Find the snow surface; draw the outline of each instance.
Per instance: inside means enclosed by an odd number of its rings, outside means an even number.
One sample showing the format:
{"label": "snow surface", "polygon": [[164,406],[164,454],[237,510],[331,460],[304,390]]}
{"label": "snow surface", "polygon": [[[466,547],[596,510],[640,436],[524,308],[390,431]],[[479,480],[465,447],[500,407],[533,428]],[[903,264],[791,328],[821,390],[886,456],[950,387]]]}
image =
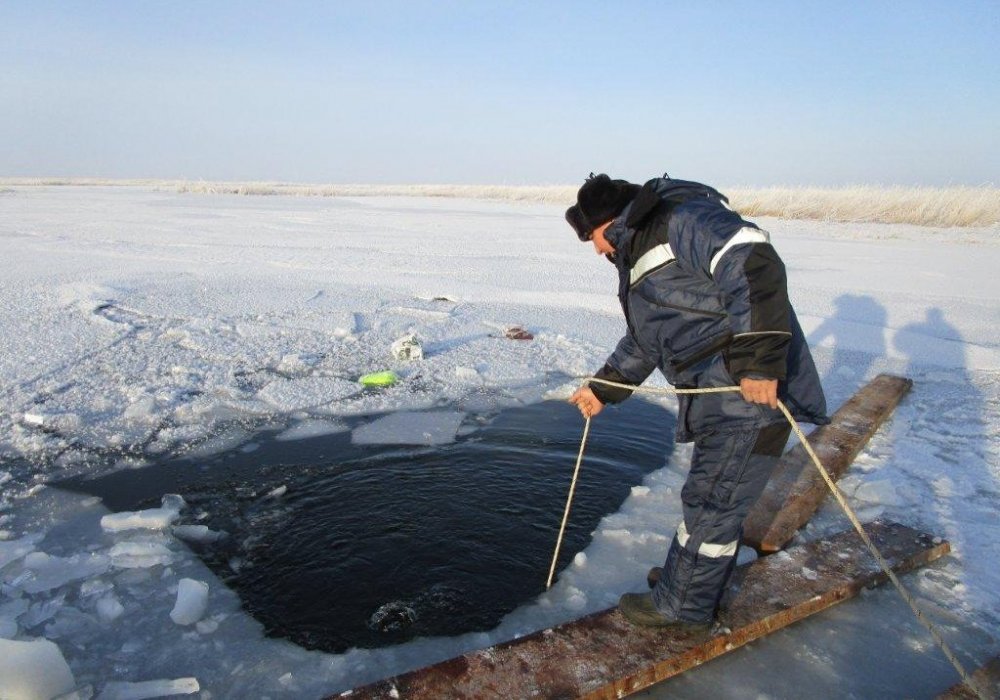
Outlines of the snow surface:
{"label": "snow surface", "polygon": [[[367,423],[370,432],[412,431],[449,440],[462,433],[461,415],[567,395],[574,378],[598,369],[623,330],[611,268],[567,229],[560,206],[419,198],[250,198],[180,195],[133,188],[15,188],[0,198],[0,495],[0,642],[52,642],[65,659],[81,696],[147,697],[146,692],[194,692],[203,697],[318,697],[517,636],[615,604],[622,591],[641,589],[649,565],[660,564],[680,514],[679,494],[690,449],[682,444],[669,463],[637,485],[617,513],[608,514],[550,591],[512,613],[493,631],[329,656],[271,638],[181,540],[216,536],[205,530],[171,530],[169,513],[111,517],[99,501],[45,487],[47,481],[104,468],[132,469],[169,453],[199,459],[223,450],[252,447],[254,429],[280,429],[288,439],[344,430],[341,418],[387,414],[400,424]],[[793,300],[811,342],[833,408],[879,371],[906,374],[915,388],[844,479],[844,489],[864,519],[882,515],[950,539],[954,556],[904,578],[970,665],[996,653],[1000,629],[1000,567],[996,566],[1000,472],[996,435],[1000,426],[998,230],[761,220],[786,262]],[[955,681],[947,664],[891,591],[877,591],[651,690],[655,697],[789,697],[806,683],[818,697],[931,696]],[[193,599],[201,618],[191,626],[170,619],[186,579],[207,585]],[[813,538],[848,526],[834,504],[827,504],[800,537]],[[421,340],[423,359],[403,362],[392,357],[391,343],[411,333]],[[373,390],[356,383],[362,374],[388,369],[402,379],[395,387]],[[504,340],[502,330],[517,324],[535,335],[531,342]]]}

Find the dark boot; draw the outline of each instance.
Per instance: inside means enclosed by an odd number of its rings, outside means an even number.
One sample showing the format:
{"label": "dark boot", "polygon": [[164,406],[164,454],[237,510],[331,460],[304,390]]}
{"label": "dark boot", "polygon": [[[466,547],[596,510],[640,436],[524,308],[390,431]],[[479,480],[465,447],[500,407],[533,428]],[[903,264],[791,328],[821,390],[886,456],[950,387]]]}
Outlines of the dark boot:
{"label": "dark boot", "polygon": [[712,627],[712,622],[699,623],[680,620],[666,616],[655,607],[650,593],[627,593],[621,596],[618,607],[623,616],[631,623],[639,626],[668,628],[689,633],[706,632]]}

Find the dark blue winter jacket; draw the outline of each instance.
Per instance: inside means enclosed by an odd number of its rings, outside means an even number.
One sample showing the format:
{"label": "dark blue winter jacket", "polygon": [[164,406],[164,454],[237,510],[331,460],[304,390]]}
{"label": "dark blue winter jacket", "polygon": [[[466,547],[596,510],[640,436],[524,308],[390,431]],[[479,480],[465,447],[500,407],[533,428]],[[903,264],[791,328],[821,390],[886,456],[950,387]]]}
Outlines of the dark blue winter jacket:
{"label": "dark blue winter jacket", "polygon": [[[734,385],[743,377],[779,379],[779,397],[799,421],[827,423],[824,393],[801,328],[787,297],[784,265],[769,242],[769,235],[731,210],[725,197],[712,188],[693,182],[661,178],[650,180],[604,233],[616,250],[614,259],[619,275],[619,296],[629,329],[597,377],[634,385],[641,384],[654,369],[660,369],[670,383],[680,388]],[[689,441],[705,430],[746,430],[785,420],[779,411],[745,401],[737,392],[679,397],[678,441]],[[591,388],[605,404],[626,399],[631,392],[593,383]]]}

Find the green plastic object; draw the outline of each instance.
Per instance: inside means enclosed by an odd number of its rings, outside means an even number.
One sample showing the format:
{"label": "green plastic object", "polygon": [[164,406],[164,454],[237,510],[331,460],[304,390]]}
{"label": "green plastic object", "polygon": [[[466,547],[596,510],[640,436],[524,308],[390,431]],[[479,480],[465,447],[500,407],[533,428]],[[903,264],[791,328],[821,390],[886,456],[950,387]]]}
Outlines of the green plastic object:
{"label": "green plastic object", "polygon": [[397,375],[391,371],[383,371],[364,375],[358,381],[365,386],[384,387],[394,385],[398,380]]}

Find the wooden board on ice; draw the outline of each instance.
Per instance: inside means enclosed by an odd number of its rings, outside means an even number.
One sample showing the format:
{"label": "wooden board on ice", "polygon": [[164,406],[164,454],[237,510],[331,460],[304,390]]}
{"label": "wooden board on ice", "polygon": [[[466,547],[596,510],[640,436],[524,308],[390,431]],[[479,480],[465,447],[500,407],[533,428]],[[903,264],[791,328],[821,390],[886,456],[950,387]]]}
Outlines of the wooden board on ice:
{"label": "wooden board on ice", "polygon": [[[744,522],[743,542],[763,552],[780,551],[810,518],[829,494],[829,489],[804,448],[797,444],[780,459],[762,495]],[[849,399],[832,417],[829,425],[819,427],[806,437],[834,481],[842,476],[879,427],[891,414],[913,385],[910,379],[881,373]]]}
{"label": "wooden board on ice", "polygon": [[[987,698],[1000,698],[1000,657],[996,657],[978,669],[972,674],[972,678],[981,692],[985,693]],[[942,694],[938,696],[938,700],[978,700],[979,696],[967,683],[961,683],[952,687]]]}
{"label": "wooden board on ice", "polygon": [[[515,640],[350,691],[340,697],[409,699],[509,697],[514,698],[618,698],[648,687],[856,595],[863,588],[883,582],[885,578],[855,531],[848,531],[826,540],[799,546],[740,567],[738,588],[721,617],[722,626],[709,633],[681,633],[631,626],[614,608]],[[865,529],[897,572],[909,570],[937,559],[950,551],[948,543],[895,523],[873,523]]]}

